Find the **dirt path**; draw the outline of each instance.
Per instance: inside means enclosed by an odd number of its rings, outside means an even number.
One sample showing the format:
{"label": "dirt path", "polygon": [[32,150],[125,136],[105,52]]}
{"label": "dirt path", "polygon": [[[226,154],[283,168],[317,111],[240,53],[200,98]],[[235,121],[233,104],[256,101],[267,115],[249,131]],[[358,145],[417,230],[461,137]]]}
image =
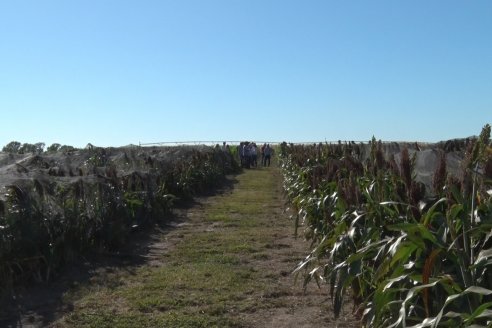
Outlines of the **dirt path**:
{"label": "dirt path", "polygon": [[[26,307],[13,323],[5,326],[38,327],[42,326],[61,327],[353,327],[358,326],[347,307],[345,316],[335,321],[330,310],[331,306],[326,287],[320,290],[312,284],[304,293],[301,281],[296,283],[291,272],[300,259],[305,256],[308,245],[303,240],[294,238],[292,223],[283,211],[284,206],[281,189],[281,177],[277,168],[250,169],[230,180],[233,186],[214,196],[199,199],[196,204],[185,210],[178,210],[171,228],[156,228],[151,237],[132,246],[134,248],[106,262],[87,266],[78,282],[66,282],[47,298],[50,305]],[[36,302],[43,302],[41,297]]]}

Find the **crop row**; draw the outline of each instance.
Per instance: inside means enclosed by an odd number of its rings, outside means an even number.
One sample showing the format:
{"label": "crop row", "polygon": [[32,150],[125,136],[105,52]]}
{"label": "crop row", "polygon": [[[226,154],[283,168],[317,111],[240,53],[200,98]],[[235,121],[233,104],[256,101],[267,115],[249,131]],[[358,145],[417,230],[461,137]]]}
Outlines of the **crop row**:
{"label": "crop row", "polygon": [[13,173],[6,172],[7,178],[16,177],[6,185],[0,198],[0,289],[9,287],[17,282],[32,279],[45,281],[62,267],[90,252],[113,251],[129,241],[131,231],[164,219],[177,199],[189,199],[197,193],[217,186],[226,175],[236,170],[238,166],[230,154],[218,150],[181,147],[175,150],[163,149],[113,149],[93,148],[74,151],[69,154],[55,152],[24,157],[20,161],[13,155],[8,155],[17,171]]}
{"label": "crop row", "polygon": [[284,174],[284,188],[295,214],[296,230],[302,228],[306,238],[311,241],[312,248],[303,261],[299,262],[296,272],[304,275],[305,285],[311,281],[328,286],[336,317],[340,314],[343,303],[349,295],[362,325],[369,327],[453,327],[463,326],[486,327],[492,323],[492,157],[490,149],[490,126],[486,125],[478,138],[470,140],[460,154],[462,158],[460,173],[451,175],[446,159],[449,155],[443,149],[435,150],[439,154],[431,184],[427,186],[416,180],[415,164],[419,150],[403,148],[397,158],[386,154],[382,143],[372,139],[365,154],[364,146],[351,143],[330,145],[324,144],[308,146],[282,144],[282,166]]}

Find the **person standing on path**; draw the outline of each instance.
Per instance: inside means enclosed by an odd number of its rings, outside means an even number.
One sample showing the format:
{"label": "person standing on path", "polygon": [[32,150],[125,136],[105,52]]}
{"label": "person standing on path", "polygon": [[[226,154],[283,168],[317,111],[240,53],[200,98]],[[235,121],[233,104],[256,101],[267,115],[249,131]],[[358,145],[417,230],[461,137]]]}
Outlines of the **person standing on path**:
{"label": "person standing on path", "polygon": [[272,149],[271,149],[269,144],[267,144],[264,150],[264,161],[263,166],[267,166],[267,164],[269,168],[271,160]]}
{"label": "person standing on path", "polygon": [[252,143],[251,146],[251,163],[252,167],[257,167],[257,147],[255,143]]}
{"label": "person standing on path", "polygon": [[238,147],[238,152],[239,154],[241,167],[245,167],[245,158],[244,154],[245,150],[245,145],[242,141]]}
{"label": "person standing on path", "polygon": [[261,156],[261,165],[264,166],[265,158],[264,149],[265,151],[266,143],[265,143],[261,146],[260,150]]}
{"label": "person standing on path", "polygon": [[244,160],[243,167],[249,169],[251,164],[251,144],[246,142],[245,142],[243,146],[243,158]]}

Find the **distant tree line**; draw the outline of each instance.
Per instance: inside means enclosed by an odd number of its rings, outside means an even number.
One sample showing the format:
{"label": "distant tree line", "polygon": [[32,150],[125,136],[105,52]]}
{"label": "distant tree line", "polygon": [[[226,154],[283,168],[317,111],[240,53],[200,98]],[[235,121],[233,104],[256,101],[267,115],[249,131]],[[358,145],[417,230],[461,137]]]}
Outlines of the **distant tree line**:
{"label": "distant tree line", "polygon": [[[39,142],[34,144],[26,143],[21,143],[17,141],[12,141],[6,145],[2,148],[2,152],[5,152],[15,154],[26,154],[30,153],[35,154],[40,154],[45,152],[45,143]],[[75,150],[74,146],[62,145],[58,143],[54,143],[46,148],[46,152],[52,152],[63,151],[63,152]]]}

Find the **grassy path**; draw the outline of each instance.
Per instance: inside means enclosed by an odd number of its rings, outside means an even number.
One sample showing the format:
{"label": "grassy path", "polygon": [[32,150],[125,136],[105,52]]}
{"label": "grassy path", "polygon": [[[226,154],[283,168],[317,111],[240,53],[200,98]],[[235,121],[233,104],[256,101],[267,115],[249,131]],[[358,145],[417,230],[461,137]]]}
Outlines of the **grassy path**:
{"label": "grassy path", "polygon": [[326,288],[322,290],[313,287],[304,294],[300,283],[295,284],[291,272],[295,265],[305,254],[307,248],[304,242],[293,237],[292,223],[284,213],[279,170],[273,167],[246,171],[235,177],[233,187],[217,195],[202,199],[194,206],[181,212],[174,228],[154,235],[145,255],[145,263],[131,267],[115,268],[109,266],[95,273],[88,284],[76,287],[66,294],[64,302],[71,304],[70,310],[50,326],[57,327],[282,327],[355,327],[351,315],[333,322],[330,310],[330,301],[325,294]]}

